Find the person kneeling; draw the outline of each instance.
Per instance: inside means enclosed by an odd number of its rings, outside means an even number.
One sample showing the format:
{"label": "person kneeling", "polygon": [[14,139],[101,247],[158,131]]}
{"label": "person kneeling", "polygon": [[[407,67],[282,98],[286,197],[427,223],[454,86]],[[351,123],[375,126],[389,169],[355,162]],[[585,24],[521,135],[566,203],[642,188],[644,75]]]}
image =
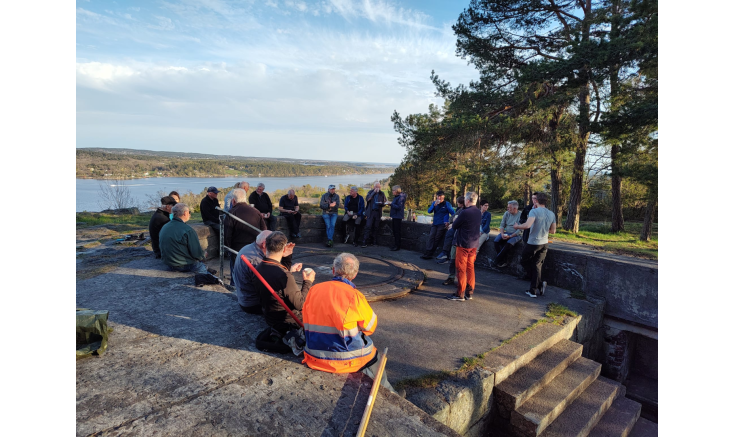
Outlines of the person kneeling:
{"label": "person kneeling", "polygon": [[[378,369],[379,355],[369,335],[374,334],[378,321],[376,315],[361,292],[357,290],[352,280],[356,277],[359,269],[359,262],[353,254],[343,253],[336,257],[332,265],[333,279],[330,281],[314,285],[307,297],[303,309],[306,345],[304,349],[304,362],[312,369],[333,373],[352,373],[361,371],[374,379]],[[384,372],[380,384],[395,393]]]}
{"label": "person kneeling", "polygon": [[[301,313],[305,300],[315,278],[315,272],[302,272],[303,283],[300,289],[297,284],[291,272],[301,271],[301,262],[293,265],[289,262],[282,264],[284,251],[288,242],[286,235],[277,230],[266,238],[266,250],[265,257],[260,265],[255,268],[275,292],[295,315],[301,319]],[[300,327],[294,319],[280,304],[261,281],[256,279],[256,288],[260,296],[266,323],[284,335],[291,329],[299,329]]]}

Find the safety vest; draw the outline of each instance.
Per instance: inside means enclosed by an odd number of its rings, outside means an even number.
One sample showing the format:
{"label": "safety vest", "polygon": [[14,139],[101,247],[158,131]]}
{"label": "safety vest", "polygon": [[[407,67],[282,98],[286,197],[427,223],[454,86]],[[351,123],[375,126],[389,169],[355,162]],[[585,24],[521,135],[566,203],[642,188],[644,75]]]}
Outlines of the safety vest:
{"label": "safety vest", "polygon": [[333,373],[347,373],[356,372],[372,359],[377,352],[369,335],[373,333],[377,325],[377,317],[362,293],[355,289],[353,284],[346,279],[336,278],[334,280],[314,285],[309,291],[302,310],[306,343],[303,362],[313,369]]}

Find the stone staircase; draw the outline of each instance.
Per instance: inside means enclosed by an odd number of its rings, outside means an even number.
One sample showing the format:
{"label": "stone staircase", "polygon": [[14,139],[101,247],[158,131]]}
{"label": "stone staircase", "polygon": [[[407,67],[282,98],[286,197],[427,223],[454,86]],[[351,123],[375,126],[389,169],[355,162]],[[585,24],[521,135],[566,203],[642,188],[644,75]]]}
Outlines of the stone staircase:
{"label": "stone staircase", "polygon": [[575,328],[581,317],[569,317],[561,324],[543,323],[486,355],[484,367],[495,374],[491,423],[488,429],[490,435],[521,437],[550,436],[648,436],[657,435],[657,425],[650,422],[636,427],[642,405],[625,397],[625,387],[616,382],[600,376],[601,364],[582,357],[583,346],[570,340]]}

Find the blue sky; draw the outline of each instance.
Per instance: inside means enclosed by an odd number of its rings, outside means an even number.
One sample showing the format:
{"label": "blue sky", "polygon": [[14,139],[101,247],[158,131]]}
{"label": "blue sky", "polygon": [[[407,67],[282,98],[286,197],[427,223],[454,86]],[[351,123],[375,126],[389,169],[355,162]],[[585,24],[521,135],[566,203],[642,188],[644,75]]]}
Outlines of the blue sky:
{"label": "blue sky", "polygon": [[457,1],[335,0],[279,0],[237,1],[210,0],[158,1],[89,1],[76,2],[76,101],[77,147],[114,147],[240,155],[387,162],[400,162],[405,150],[398,145],[390,118],[394,109],[404,115],[426,111],[430,103],[439,103],[429,78],[432,69],[452,83],[467,83],[478,74],[454,53],[456,40],[450,28],[468,2]]}

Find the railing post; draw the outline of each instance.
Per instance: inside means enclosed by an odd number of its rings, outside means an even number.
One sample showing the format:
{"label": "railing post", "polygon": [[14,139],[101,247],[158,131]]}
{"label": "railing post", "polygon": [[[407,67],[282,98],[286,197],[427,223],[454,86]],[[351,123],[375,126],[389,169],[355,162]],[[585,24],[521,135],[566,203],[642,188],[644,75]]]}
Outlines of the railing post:
{"label": "railing post", "polygon": [[220,274],[222,278],[225,278],[224,267],[224,214],[219,214],[220,227],[219,244],[220,268]]}

